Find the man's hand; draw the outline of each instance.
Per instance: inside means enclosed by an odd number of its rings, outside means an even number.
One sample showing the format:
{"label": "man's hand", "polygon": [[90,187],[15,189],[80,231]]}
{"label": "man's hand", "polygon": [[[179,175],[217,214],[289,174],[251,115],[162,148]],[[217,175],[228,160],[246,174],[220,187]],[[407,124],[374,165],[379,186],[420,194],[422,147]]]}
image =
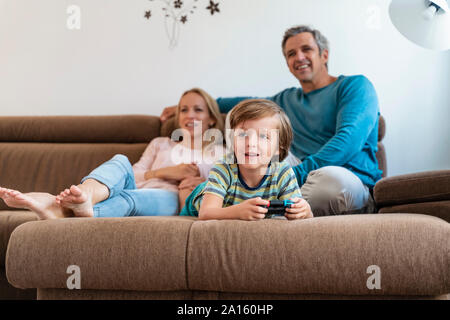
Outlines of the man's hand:
{"label": "man's hand", "polygon": [[269,209],[261,207],[261,205],[265,206],[269,206],[269,201],[261,199],[260,196],[256,198],[248,199],[237,205],[235,205],[238,210],[239,219],[253,221],[265,219],[265,215]]}
{"label": "man's hand", "polygon": [[163,122],[164,122],[174,115],[175,115],[177,106],[171,106],[164,108],[164,109],[160,116],[160,121]]}
{"label": "man's hand", "polygon": [[286,212],[285,215],[288,220],[302,219],[311,218],[313,217],[312,211],[310,206],[306,200],[301,198],[295,197],[291,199],[294,203],[291,207],[292,208],[286,208]]}
{"label": "man's hand", "polygon": [[201,183],[205,181],[205,179],[201,177],[188,177],[181,181],[181,182],[178,187],[179,190],[186,189],[193,191],[197,185],[198,186]]}

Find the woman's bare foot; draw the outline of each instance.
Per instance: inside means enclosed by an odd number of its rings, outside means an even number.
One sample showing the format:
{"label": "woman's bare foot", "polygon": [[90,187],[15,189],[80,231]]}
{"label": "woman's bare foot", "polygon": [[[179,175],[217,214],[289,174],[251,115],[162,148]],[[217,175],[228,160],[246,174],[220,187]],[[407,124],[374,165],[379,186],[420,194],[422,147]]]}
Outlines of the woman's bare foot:
{"label": "woman's bare foot", "polygon": [[72,210],[75,216],[80,217],[93,217],[93,213],[92,195],[81,187],[73,185],[70,188],[63,191],[55,198],[55,202],[63,207],[67,208]]}
{"label": "woman's bare foot", "polygon": [[38,217],[38,218],[43,220],[52,219],[63,218],[69,216],[67,211],[56,204],[55,203],[55,196],[48,193],[28,193],[24,194],[16,190],[9,189],[0,187],[0,196],[9,207],[27,209],[33,211]]}

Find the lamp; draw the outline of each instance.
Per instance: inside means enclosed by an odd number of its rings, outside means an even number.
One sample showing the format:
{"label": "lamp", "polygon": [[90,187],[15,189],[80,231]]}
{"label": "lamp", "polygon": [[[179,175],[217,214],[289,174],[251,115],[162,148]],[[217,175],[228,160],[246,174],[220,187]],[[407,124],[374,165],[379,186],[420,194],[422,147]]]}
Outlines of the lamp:
{"label": "lamp", "polygon": [[429,49],[438,50],[446,50],[450,49],[450,10],[447,0],[393,0],[390,5],[389,10],[389,14],[392,22],[401,34],[418,45]]}

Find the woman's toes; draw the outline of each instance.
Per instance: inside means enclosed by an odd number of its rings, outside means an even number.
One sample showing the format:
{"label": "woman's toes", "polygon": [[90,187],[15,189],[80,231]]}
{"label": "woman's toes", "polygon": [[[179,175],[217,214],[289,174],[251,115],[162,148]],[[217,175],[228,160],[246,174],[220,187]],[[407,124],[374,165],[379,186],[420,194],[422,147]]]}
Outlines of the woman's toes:
{"label": "woman's toes", "polygon": [[59,196],[62,201],[65,197],[67,197],[68,193],[68,191],[67,193],[68,189],[64,189],[66,190],[60,192]]}
{"label": "woman's toes", "polygon": [[82,190],[78,187],[74,185],[73,184],[70,188],[70,191],[72,195],[77,196],[81,196],[82,194]]}
{"label": "woman's toes", "polygon": [[11,190],[9,194],[13,197],[15,197],[19,195],[20,193],[14,190]]}

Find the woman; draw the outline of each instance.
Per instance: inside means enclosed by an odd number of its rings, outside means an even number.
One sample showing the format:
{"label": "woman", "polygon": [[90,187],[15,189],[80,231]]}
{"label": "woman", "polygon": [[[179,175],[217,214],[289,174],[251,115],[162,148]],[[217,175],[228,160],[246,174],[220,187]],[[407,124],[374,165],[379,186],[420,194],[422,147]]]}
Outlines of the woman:
{"label": "woman", "polygon": [[[222,133],[224,125],[216,101],[202,89],[194,88],[183,93],[177,108],[175,120],[179,127],[171,136],[179,136],[181,141],[176,142],[169,138],[161,137],[152,140],[137,163],[132,166],[126,156],[118,155],[96,168],[77,185],[73,185],[56,196],[46,193],[30,193],[24,194],[18,191],[0,187],[0,196],[9,207],[30,209],[41,219],[51,219],[67,217],[113,217],[159,215],[176,215],[190,192],[200,183],[205,181],[214,162],[223,155]],[[220,135],[220,139],[214,139],[214,143],[203,142],[203,137],[208,129],[215,129],[216,134]]]}

